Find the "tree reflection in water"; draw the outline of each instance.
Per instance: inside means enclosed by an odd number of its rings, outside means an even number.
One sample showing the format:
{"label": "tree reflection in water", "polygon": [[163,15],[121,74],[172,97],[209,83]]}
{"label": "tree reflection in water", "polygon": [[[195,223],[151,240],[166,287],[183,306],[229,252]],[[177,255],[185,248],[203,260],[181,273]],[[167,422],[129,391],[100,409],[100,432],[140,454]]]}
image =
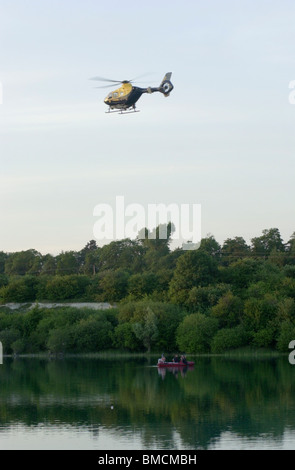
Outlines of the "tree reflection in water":
{"label": "tree reflection in water", "polygon": [[273,359],[242,359],[238,360],[213,357],[197,358],[193,369],[159,369],[145,360],[108,360],[73,358],[55,360],[22,358],[18,359],[5,359],[0,368],[0,431],[5,432],[8,428],[21,424],[27,427],[44,425],[48,431],[57,423],[89,431],[93,436],[111,432],[119,438],[123,435],[130,436],[130,443],[136,437],[142,449],[181,449],[207,449],[216,444],[222,435],[233,435],[250,440],[263,438],[282,442],[286,428],[290,434],[295,430],[295,381],[294,368],[285,357]]}

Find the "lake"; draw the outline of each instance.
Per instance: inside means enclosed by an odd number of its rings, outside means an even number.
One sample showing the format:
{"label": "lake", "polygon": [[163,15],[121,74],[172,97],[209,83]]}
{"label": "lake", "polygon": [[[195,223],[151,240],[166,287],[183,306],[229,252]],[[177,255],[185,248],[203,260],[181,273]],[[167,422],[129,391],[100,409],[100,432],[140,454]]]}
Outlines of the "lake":
{"label": "lake", "polygon": [[295,449],[295,366],[290,365],[287,356],[276,358],[239,358],[204,357],[196,358],[193,369],[178,371],[166,369],[162,372],[155,367],[156,359],[135,359],[61,358],[57,359],[23,358],[5,358],[0,368],[0,449],[56,449],[139,450],[256,449]]}

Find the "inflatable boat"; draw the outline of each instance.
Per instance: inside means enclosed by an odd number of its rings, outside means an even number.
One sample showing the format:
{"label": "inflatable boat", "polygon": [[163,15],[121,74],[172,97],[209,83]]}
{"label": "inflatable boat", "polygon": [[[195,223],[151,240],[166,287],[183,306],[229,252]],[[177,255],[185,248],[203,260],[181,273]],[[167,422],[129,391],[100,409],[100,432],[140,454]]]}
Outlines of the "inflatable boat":
{"label": "inflatable boat", "polygon": [[187,363],[179,362],[160,362],[156,365],[159,367],[189,367],[194,365],[194,362],[190,361],[187,361]]}

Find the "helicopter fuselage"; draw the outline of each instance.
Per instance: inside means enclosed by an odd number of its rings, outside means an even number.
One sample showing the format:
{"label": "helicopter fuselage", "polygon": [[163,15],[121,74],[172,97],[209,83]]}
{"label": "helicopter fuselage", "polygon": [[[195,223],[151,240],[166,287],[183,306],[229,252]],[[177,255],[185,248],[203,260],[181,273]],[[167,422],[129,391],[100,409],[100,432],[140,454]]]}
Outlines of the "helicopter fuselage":
{"label": "helicopter fuselage", "polygon": [[147,93],[147,89],[142,88],[133,86],[129,83],[123,83],[121,87],[108,94],[104,101],[106,105],[107,105],[112,109],[121,109],[125,110],[135,106],[135,104],[139,99],[143,93]]}
{"label": "helicopter fuselage", "polygon": [[109,110],[127,110],[131,108],[135,109],[135,104],[144,93],[149,93],[160,92],[168,97],[173,88],[173,86],[170,81],[171,73],[170,73],[165,75],[165,76],[159,87],[153,87],[143,88],[134,86],[127,80],[123,81],[121,86],[117,89],[109,93],[104,100],[105,104],[109,106]]}

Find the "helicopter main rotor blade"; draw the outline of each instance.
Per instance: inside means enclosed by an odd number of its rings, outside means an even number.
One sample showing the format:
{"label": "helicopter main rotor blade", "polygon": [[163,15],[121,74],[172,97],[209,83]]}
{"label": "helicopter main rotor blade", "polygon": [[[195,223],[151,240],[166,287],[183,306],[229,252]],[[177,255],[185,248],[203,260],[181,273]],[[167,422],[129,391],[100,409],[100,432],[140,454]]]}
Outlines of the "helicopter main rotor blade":
{"label": "helicopter main rotor blade", "polygon": [[90,80],[101,81],[116,83],[120,83],[123,81],[119,80],[121,81],[117,80],[113,80],[101,77],[92,77],[94,78],[90,78]]}
{"label": "helicopter main rotor blade", "polygon": [[[114,88],[115,85],[113,84],[109,85],[94,87],[97,88],[102,89],[105,88]],[[118,82],[117,85],[121,84],[121,82]]]}

